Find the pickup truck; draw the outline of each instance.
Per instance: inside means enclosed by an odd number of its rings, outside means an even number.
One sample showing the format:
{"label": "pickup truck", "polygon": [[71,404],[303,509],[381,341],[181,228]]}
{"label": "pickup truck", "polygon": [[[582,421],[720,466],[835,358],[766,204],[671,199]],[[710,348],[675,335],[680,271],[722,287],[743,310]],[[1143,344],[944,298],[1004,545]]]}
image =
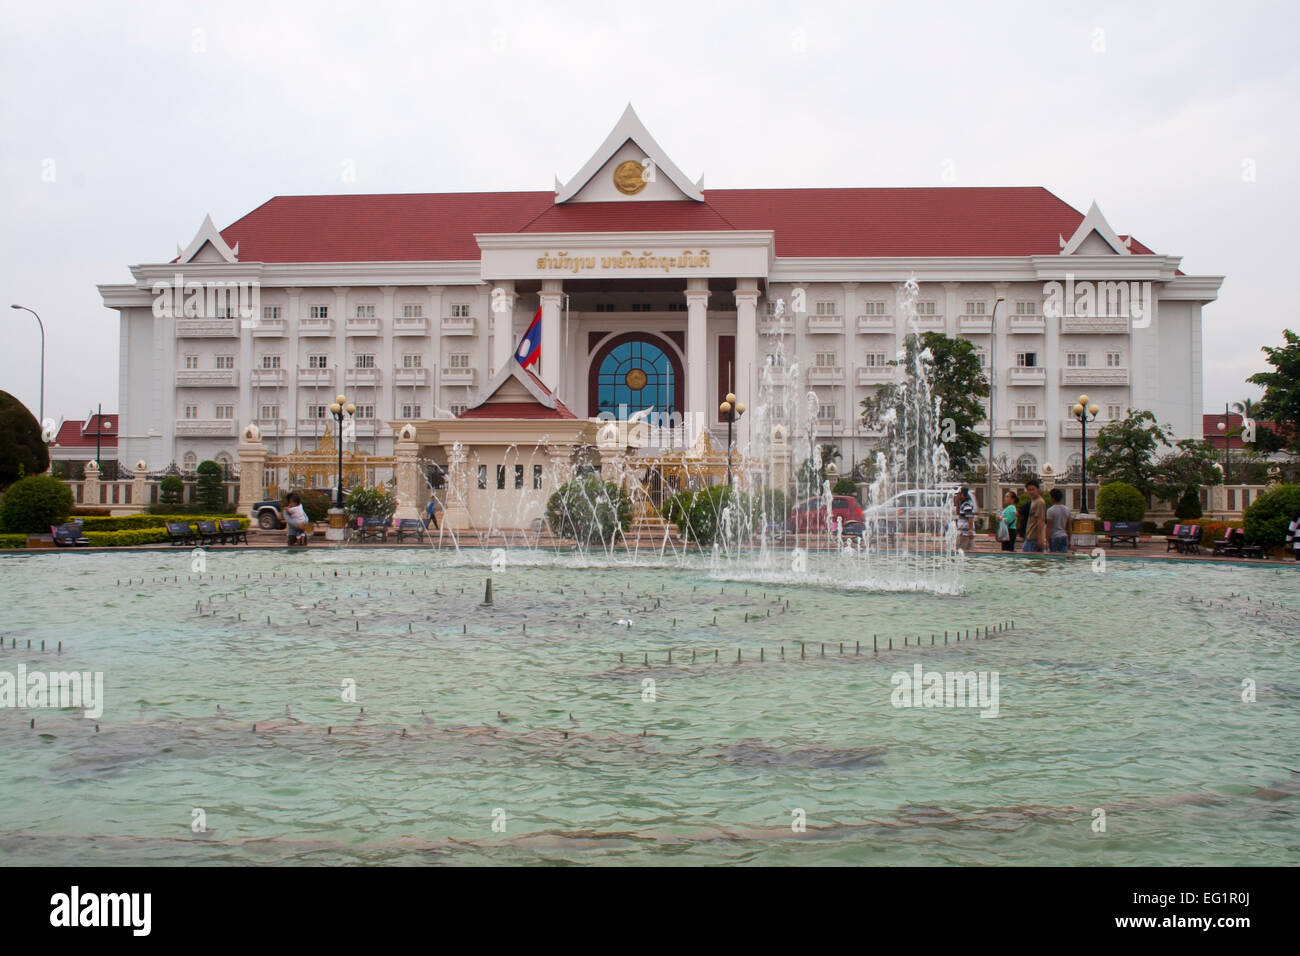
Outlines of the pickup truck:
{"label": "pickup truck", "polygon": [[[263,530],[276,530],[284,528],[286,524],[283,517],[284,498],[256,501],[251,508],[250,518]],[[329,496],[332,505],[335,495],[333,489],[311,489]]]}

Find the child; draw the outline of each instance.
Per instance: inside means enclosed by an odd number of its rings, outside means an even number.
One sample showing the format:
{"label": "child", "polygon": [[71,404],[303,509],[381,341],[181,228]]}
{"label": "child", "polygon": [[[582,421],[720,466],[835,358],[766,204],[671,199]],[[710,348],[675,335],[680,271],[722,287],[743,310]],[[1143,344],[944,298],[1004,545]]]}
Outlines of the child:
{"label": "child", "polygon": [[288,531],[288,545],[292,547],[296,545],[306,546],[308,542],[308,537],[305,530],[308,524],[308,518],[301,504],[300,496],[295,492],[290,492],[287,501],[287,506],[284,513]]}

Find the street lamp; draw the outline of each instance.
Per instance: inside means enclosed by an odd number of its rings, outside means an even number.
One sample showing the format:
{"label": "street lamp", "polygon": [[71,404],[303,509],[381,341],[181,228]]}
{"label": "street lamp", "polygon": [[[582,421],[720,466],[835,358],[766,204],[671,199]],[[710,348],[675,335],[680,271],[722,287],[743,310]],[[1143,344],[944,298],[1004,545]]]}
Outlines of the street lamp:
{"label": "street lamp", "polygon": [[728,489],[733,486],[732,462],[733,427],[736,420],[743,415],[746,409],[744,404],[738,402],[734,393],[728,393],[723,401],[719,406],[719,412],[725,418],[728,427],[727,440],[727,456],[728,466],[727,477]]}
{"label": "street lamp", "polygon": [[28,311],[36,318],[41,334],[41,359],[40,382],[40,418],[42,430],[45,426],[44,411],[44,380],[45,358],[45,335],[42,321],[35,311],[27,307],[12,303],[11,309]]}
{"label": "street lamp", "polygon": [[988,481],[988,496],[985,503],[991,515],[1000,509],[1000,502],[994,501],[995,489],[993,465],[994,411],[995,367],[995,344],[996,318],[998,305],[1005,301],[1003,297],[996,297],[990,321],[990,335],[988,352],[989,362],[989,409],[988,422],[989,426],[987,463]]}
{"label": "street lamp", "polygon": [[341,512],[343,508],[343,490],[342,451],[343,447],[342,432],[344,415],[352,416],[356,410],[355,405],[348,402],[345,395],[339,394],[329,408],[331,415],[337,420],[338,463],[336,501],[336,508]]}
{"label": "street lamp", "polygon": [[1086,446],[1087,424],[1095,420],[1099,412],[1099,406],[1095,404],[1089,404],[1089,396],[1084,394],[1079,396],[1071,411],[1074,416],[1081,424],[1081,507],[1080,514],[1085,516],[1088,512],[1086,463]]}
{"label": "street lamp", "polygon": [[1225,486],[1229,484],[1230,468],[1230,431],[1228,424],[1230,420],[1229,415],[1229,405],[1225,402],[1225,414],[1224,419],[1217,424],[1217,429],[1223,433],[1225,450],[1224,482]]}

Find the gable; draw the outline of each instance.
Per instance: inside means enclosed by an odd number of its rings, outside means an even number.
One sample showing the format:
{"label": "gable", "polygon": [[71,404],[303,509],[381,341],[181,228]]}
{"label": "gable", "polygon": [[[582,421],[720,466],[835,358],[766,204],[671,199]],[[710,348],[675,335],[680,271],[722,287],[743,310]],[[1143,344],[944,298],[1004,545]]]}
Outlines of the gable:
{"label": "gable", "polygon": [[652,157],[630,138],[614,154],[568,202],[574,203],[597,202],[685,200],[690,199],[669,177],[661,174]]}
{"label": "gable", "polygon": [[[614,128],[580,171],[566,184],[557,183],[555,203],[559,204],[573,201],[596,202],[647,200],[682,199],[703,202],[700,185],[689,180],[656,142],[629,104]],[[644,183],[644,188],[635,188],[639,178],[632,167],[625,167],[619,178],[626,188],[620,190],[615,184],[615,172],[623,163],[639,163],[648,159],[653,181]],[[577,199],[584,191],[587,198]]]}

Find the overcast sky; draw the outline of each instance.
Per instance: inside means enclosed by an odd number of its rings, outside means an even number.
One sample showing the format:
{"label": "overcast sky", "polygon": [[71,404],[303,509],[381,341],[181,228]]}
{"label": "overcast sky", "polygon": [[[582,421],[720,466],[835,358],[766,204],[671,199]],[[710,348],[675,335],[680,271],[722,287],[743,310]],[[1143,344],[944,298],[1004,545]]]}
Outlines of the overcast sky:
{"label": "overcast sky", "polygon": [[[118,318],[100,304],[96,283],[129,281],[129,264],[165,261],[192,238],[206,213],[222,228],[276,194],[545,189],[578,171],[630,102],[676,164],[710,188],[943,185],[949,169],[956,185],[1043,185],[1083,212],[1094,198],[1118,233],[1131,233],[1157,252],[1182,256],[1184,272],[1228,277],[1204,324],[1206,409],[1259,393],[1242,379],[1263,366],[1260,344],[1280,344],[1283,327],[1299,328],[1294,297],[1297,253],[1297,7],[1296,3],[773,3],[544,3],[104,2],[77,4],[0,2],[0,159],[6,199],[0,233],[0,304],[21,303],[40,312],[47,330],[46,415],[78,419],[97,403],[118,410]],[[0,387],[38,407],[39,334],[29,314],[0,312]]]}

